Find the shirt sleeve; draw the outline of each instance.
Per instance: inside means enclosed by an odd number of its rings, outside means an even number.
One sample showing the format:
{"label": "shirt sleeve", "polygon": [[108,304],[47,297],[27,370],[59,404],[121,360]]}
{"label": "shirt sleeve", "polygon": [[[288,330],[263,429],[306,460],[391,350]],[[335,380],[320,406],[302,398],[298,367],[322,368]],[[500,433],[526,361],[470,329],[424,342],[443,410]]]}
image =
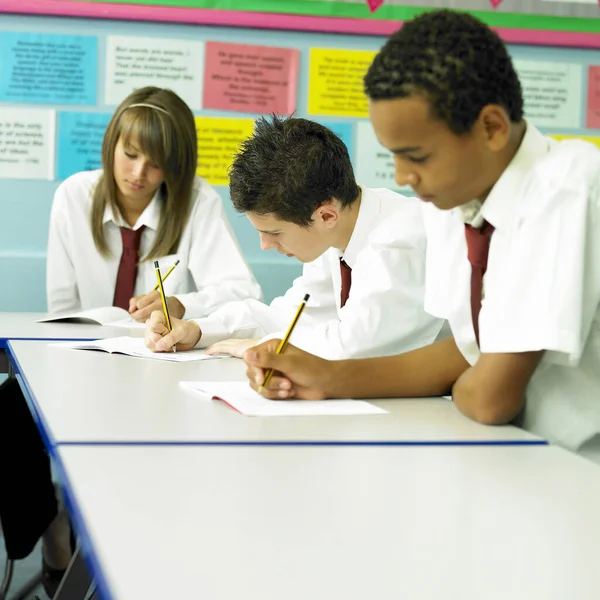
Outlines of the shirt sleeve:
{"label": "shirt sleeve", "polygon": [[404,235],[400,238],[393,235],[378,241],[371,241],[360,253],[352,270],[352,283],[348,300],[336,319],[330,319],[314,326],[309,323],[302,322],[296,328],[291,338],[291,343],[305,350],[329,359],[357,358],[387,355],[408,351],[434,342],[444,322],[429,315],[423,310],[425,255],[425,236],[415,231],[413,236]]}
{"label": "shirt sleeve", "polygon": [[539,208],[527,211],[521,218],[509,248],[500,276],[486,283],[486,294],[480,318],[481,352],[520,352],[546,350],[544,361],[573,365],[578,364],[588,337],[600,300],[600,186],[597,173],[591,177],[572,177],[568,188],[540,184],[537,195]]}
{"label": "shirt sleeve", "polygon": [[227,303],[247,299],[261,299],[262,295],[261,290],[242,254],[234,234],[224,212],[221,199],[214,189],[203,181],[200,190],[201,197],[197,202],[191,217],[193,242],[190,251],[188,268],[198,291],[175,295],[186,309],[186,318],[206,316]]}
{"label": "shirt sleeve", "polygon": [[272,335],[286,329],[289,325],[301,301],[306,293],[310,293],[311,297],[302,317],[304,323],[315,323],[325,315],[335,313],[335,302],[333,296],[333,286],[325,255],[315,261],[304,265],[302,276],[296,279],[284,296],[276,298],[270,305],[250,299],[244,301],[229,303],[222,307],[206,318],[195,319],[203,332],[197,347],[206,347],[221,340],[231,338],[241,339],[256,338]]}
{"label": "shirt sleeve", "polygon": [[48,311],[54,313],[79,310],[81,304],[78,291],[75,270],[69,252],[68,216],[65,206],[65,188],[61,185],[56,191],[50,217],[50,223],[47,253],[46,276],[47,299]]}

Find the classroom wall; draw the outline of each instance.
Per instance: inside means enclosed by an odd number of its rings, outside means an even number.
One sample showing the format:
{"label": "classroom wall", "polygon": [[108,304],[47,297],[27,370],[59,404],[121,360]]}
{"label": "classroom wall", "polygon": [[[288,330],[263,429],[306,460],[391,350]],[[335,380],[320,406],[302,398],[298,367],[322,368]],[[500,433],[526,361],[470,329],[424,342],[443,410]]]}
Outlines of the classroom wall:
{"label": "classroom wall", "polygon": [[[46,105],[0,102],[0,118],[3,109],[11,107],[51,108],[57,110],[77,110],[112,114],[115,107],[104,104],[105,66],[104,59],[107,34],[255,44],[300,49],[300,57],[296,115],[307,116],[309,85],[309,51],[311,47],[365,50],[378,50],[383,40],[377,37],[278,31],[107,20],[24,16],[0,14],[0,40],[3,32],[37,32],[63,34],[92,35],[98,37],[97,105],[91,106]],[[0,311],[45,311],[45,255],[49,214],[54,192],[60,181],[50,181],[0,178],[0,278],[2,290],[0,297]],[[554,119],[547,116],[555,109],[547,107],[546,115],[539,105],[532,120],[545,132],[568,135],[600,136],[600,129],[586,128],[588,77],[588,65],[600,65],[600,51],[530,46],[510,47],[512,55],[521,61],[542,61],[559,71],[563,62],[581,66],[579,79],[568,73],[557,83],[556,100],[561,105]],[[219,191],[244,253],[261,285],[267,301],[282,293],[302,269],[299,264],[272,251],[263,252],[259,249],[258,236],[245,218],[232,211],[226,186],[218,186]],[[354,161],[363,156],[358,172],[362,183],[373,186],[387,182],[394,187],[391,160],[381,163],[381,156],[365,157],[365,152],[374,153],[372,142],[367,139],[368,120],[332,115],[310,117],[325,122],[351,125],[346,132]],[[194,111],[196,115],[247,118],[256,118],[256,114],[206,109]],[[563,121],[565,112],[577,112],[577,117]],[[523,72],[536,66],[524,62],[521,66]],[[388,168],[385,174],[375,172],[382,164]],[[535,81],[535,73],[529,73],[531,81]],[[590,124],[600,128],[599,124],[589,120]],[[2,68],[2,58],[0,54],[0,73]]]}

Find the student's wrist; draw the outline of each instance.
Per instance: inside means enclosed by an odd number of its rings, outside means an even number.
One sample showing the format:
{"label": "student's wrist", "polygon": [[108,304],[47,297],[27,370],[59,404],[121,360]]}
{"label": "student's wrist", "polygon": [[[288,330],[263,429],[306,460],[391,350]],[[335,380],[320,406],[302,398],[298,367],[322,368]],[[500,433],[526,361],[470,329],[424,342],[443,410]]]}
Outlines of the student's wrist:
{"label": "student's wrist", "polygon": [[176,318],[181,319],[184,317],[186,310],[185,306],[181,302],[177,297],[173,296],[168,297],[169,310],[170,314]]}
{"label": "student's wrist", "polygon": [[344,387],[350,374],[349,368],[351,362],[347,360],[338,360],[332,361],[324,360],[322,390],[326,398],[342,398],[347,397]]}
{"label": "student's wrist", "polygon": [[202,337],[202,331],[199,325],[196,321],[186,321],[187,325],[190,331],[190,340],[193,346],[197,346],[200,341]]}

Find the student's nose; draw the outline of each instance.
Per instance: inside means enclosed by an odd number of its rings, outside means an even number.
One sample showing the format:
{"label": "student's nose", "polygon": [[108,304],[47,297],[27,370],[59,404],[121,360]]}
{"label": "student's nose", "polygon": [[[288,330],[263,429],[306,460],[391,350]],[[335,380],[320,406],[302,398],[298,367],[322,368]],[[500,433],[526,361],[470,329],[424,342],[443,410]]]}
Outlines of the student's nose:
{"label": "student's nose", "polygon": [[144,178],[146,170],[146,166],[145,162],[140,161],[136,161],[133,166],[133,168],[132,173],[135,178],[142,179]]}
{"label": "student's nose", "polygon": [[275,248],[276,246],[269,238],[269,237],[261,233],[260,235],[259,233],[260,241],[260,248],[264,251]]}
{"label": "student's nose", "polygon": [[394,162],[395,172],[395,182],[399,187],[408,186],[415,188],[418,184],[420,180],[418,176],[410,166],[396,157]]}

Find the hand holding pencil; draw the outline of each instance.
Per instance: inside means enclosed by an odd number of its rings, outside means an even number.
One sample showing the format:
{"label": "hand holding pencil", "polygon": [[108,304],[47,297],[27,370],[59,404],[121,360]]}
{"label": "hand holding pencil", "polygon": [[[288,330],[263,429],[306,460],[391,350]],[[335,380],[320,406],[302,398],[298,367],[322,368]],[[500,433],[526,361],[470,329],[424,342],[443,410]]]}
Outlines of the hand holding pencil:
{"label": "hand holding pencil", "polygon": [[331,362],[325,360],[300,350],[289,343],[290,338],[308,299],[308,294],[301,304],[291,324],[282,340],[272,339],[246,351],[244,355],[244,359],[248,367],[247,374],[251,387],[265,397],[272,399],[295,399],[315,400],[327,398],[328,394],[326,384],[331,373]]}
{"label": "hand holding pencil", "polygon": [[[152,290],[145,294],[131,298],[129,302],[129,312],[134,320],[141,322],[145,322],[155,310],[162,310],[162,301],[158,289],[158,282]],[[182,318],[185,313],[185,308],[174,295],[167,298],[167,303],[171,317]],[[162,278],[163,283],[181,261],[177,260],[167,271]]]}
{"label": "hand holding pencil", "polygon": [[[157,285],[161,300],[164,314],[166,327],[170,333],[172,330],[172,325],[166,298],[164,293],[163,280],[161,276],[160,269],[158,261],[154,261],[154,265],[157,279]],[[176,352],[176,347],[175,344],[172,348],[173,352]]]}

